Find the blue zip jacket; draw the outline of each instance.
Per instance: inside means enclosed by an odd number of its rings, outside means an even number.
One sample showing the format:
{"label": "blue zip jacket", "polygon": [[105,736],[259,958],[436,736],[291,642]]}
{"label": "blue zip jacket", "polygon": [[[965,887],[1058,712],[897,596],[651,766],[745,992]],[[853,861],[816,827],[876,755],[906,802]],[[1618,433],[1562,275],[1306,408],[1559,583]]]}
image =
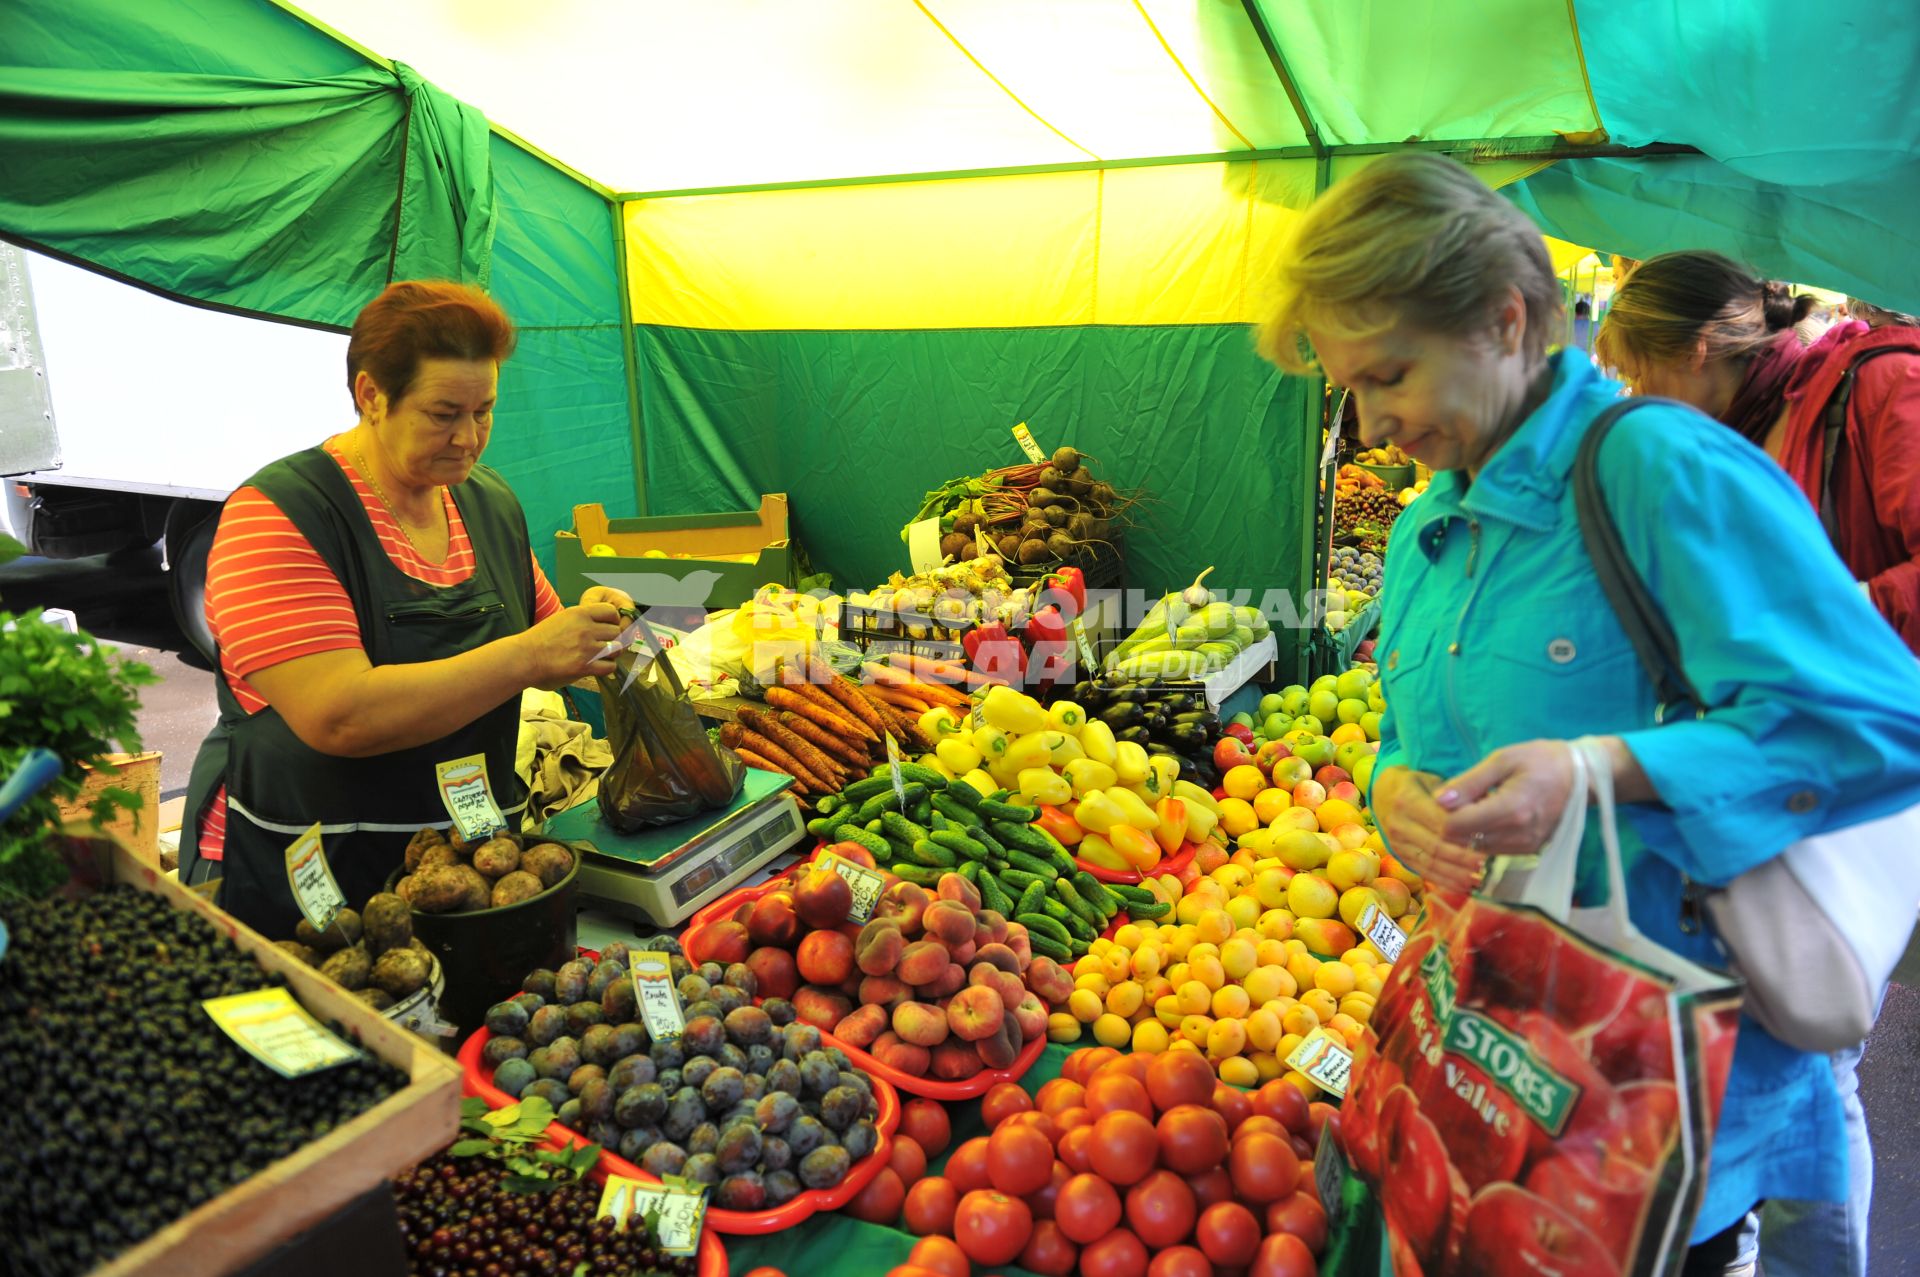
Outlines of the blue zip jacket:
{"label": "blue zip jacket", "polygon": [[[1441,473],[1396,522],[1385,569],[1378,657],[1388,704],[1375,776],[1397,764],[1452,777],[1501,747],[1530,740],[1616,734],[1625,740],[1666,803],[1622,807],[1622,849],[1633,921],[1646,935],[1699,964],[1726,965],[1710,934],[1681,930],[1683,877],[1719,886],[1803,838],[1920,804],[1920,666],[1855,585],[1804,498],[1763,452],[1694,410],[1662,404],[1636,408],[1616,425],[1598,455],[1599,479],[1627,550],[1675,631],[1689,677],[1714,710],[1704,718],[1654,723],[1655,695],[1599,584],[1580,535],[1569,474],[1588,426],[1622,391],[1579,354],[1555,356],[1553,390],[1470,483],[1463,471]],[[1789,1048],[1743,1016],[1694,1240],[1729,1228],[1758,1199],[1841,1200],[1847,1188],[1847,1150],[1842,1110],[1826,1057]],[[1597,846],[1591,839],[1580,866],[1581,900],[1605,899]]]}

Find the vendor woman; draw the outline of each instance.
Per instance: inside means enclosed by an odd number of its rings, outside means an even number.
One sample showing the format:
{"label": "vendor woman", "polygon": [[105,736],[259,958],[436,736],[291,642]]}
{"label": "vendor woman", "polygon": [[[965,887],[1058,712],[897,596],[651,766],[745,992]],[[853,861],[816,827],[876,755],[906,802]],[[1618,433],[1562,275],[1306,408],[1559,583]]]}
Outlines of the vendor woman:
{"label": "vendor woman", "polygon": [[220,719],[199,751],[190,780],[184,881],[219,880],[222,907],[268,936],[291,936],[299,916],[289,879],[287,849],[318,821],[331,874],[353,908],[381,888],[419,828],[450,823],[436,765],[479,755],[498,810],[516,828],[526,799],[514,768],[521,692],[613,669],[600,655],[618,635],[625,594],[600,587],[588,589],[577,607],[564,608],[534,559],[522,509],[501,476],[479,462],[491,434],[499,365],[514,349],[515,331],[501,308],[478,289],[449,282],[393,283],[356,318],[347,351],[347,375],[358,419],[353,428],[263,468],[226,501],[209,558],[206,603],[220,658]]}

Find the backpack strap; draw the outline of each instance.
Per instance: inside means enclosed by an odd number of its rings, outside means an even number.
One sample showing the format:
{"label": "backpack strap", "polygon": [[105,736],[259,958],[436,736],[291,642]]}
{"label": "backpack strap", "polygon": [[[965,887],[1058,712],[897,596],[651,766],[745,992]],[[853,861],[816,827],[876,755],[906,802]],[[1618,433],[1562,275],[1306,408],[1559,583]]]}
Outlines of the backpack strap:
{"label": "backpack strap", "polygon": [[1633,409],[1667,400],[1636,398],[1612,404],[1595,418],[1582,441],[1571,476],[1581,534],[1601,586],[1657,694],[1656,722],[1663,722],[1675,706],[1690,705],[1696,717],[1704,716],[1707,706],[1685,674],[1676,635],[1627,554],[1599,483],[1597,458],[1600,447],[1618,420]]}
{"label": "backpack strap", "polygon": [[1820,521],[1836,551],[1840,550],[1839,524],[1832,492],[1832,478],[1839,453],[1845,442],[1846,417],[1858,370],[1870,360],[1887,353],[1920,353],[1920,346],[1888,345],[1865,351],[1846,368],[1823,410],[1822,421],[1824,434],[1818,507]]}

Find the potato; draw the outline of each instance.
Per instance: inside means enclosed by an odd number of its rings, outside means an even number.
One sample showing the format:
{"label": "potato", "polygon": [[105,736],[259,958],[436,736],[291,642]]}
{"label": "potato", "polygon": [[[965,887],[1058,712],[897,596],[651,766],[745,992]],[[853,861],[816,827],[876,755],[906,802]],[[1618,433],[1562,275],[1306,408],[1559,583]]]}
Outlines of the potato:
{"label": "potato", "polygon": [[396,1000],[381,988],[369,987],[354,991],[353,996],[365,1002],[368,1006],[376,1011],[384,1011],[390,1008]]}
{"label": "potato", "polygon": [[520,864],[521,854],[517,845],[506,837],[495,837],[475,849],[472,862],[475,869],[491,880],[496,880],[517,870]]}
{"label": "potato", "polygon": [[540,843],[529,848],[522,854],[520,868],[537,876],[545,888],[555,886],[573,870],[574,854],[570,848],[558,843]]}
{"label": "potato", "polygon": [[296,926],[295,938],[298,942],[326,953],[331,953],[361,941],[363,927],[360,915],[352,909],[341,908],[325,932],[317,932],[304,917]]}
{"label": "potato", "polygon": [[411,906],[415,889],[417,885],[416,876],[411,873],[399,879],[394,888],[393,893]]}
{"label": "potato", "polygon": [[411,909],[407,901],[397,894],[380,892],[369,899],[362,914],[364,941],[371,955],[377,958],[388,950],[405,947],[412,936]]}
{"label": "potato", "polygon": [[440,830],[431,827],[422,829],[412,837],[405,850],[404,865],[410,873],[418,869],[423,855],[430,848],[447,845],[446,835]]}
{"label": "potato", "polygon": [[474,873],[469,866],[436,866],[413,875],[412,908],[427,913],[449,913],[464,908],[469,886],[464,875]]}
{"label": "potato", "polygon": [[316,968],[320,967],[326,957],[320,951],[294,940],[275,941],[276,946],[307,965]]}
{"label": "potato", "polygon": [[426,848],[421,855],[414,869],[415,874],[435,866],[452,866],[461,862],[453,847],[445,843],[440,843]]}
{"label": "potato", "polygon": [[350,991],[362,989],[366,986],[372,967],[371,959],[363,946],[354,945],[340,950],[327,959],[320,969],[320,973]]}
{"label": "potato", "polygon": [[545,889],[540,880],[535,874],[525,871],[516,871],[503,876],[494,887],[491,897],[491,904],[496,907],[518,903],[538,895]]}
{"label": "potato", "polygon": [[372,985],[384,991],[397,1001],[410,995],[426,985],[430,976],[430,962],[412,949],[402,947],[390,950],[382,955],[372,968],[369,978]]}
{"label": "potato", "polygon": [[464,864],[454,867],[452,872],[460,877],[464,885],[464,898],[458,909],[463,912],[482,910],[491,905],[492,885],[486,878],[470,865]]}

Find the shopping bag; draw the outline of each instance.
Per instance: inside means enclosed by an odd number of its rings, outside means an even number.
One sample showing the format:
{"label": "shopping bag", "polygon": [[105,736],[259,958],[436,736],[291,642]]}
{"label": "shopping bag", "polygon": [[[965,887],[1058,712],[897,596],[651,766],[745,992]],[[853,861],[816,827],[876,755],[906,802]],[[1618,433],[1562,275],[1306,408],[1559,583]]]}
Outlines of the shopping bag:
{"label": "shopping bag", "polygon": [[661,659],[658,638],[643,621],[635,621],[642,641],[615,653],[616,672],[598,678],[613,761],[601,778],[597,798],[606,824],[623,833],[683,820],[702,812],[729,806],[744,784],[745,766],[734,752],[709,739],[669,660]]}
{"label": "shopping bag", "polygon": [[[1380,1196],[1396,1277],[1461,1277],[1507,1271],[1585,1277],[1648,1277],[1679,1272],[1704,1186],[1709,1144],[1730,1068],[1740,1005],[1739,985],[1730,976],[1693,964],[1639,934],[1627,916],[1609,763],[1588,741],[1575,742],[1575,785],[1561,824],[1531,870],[1511,868],[1479,895],[1430,890],[1424,915],[1394,963],[1356,1060],[1339,1130],[1349,1159]],[[1609,901],[1599,910],[1570,907],[1591,789],[1607,863]]]}

